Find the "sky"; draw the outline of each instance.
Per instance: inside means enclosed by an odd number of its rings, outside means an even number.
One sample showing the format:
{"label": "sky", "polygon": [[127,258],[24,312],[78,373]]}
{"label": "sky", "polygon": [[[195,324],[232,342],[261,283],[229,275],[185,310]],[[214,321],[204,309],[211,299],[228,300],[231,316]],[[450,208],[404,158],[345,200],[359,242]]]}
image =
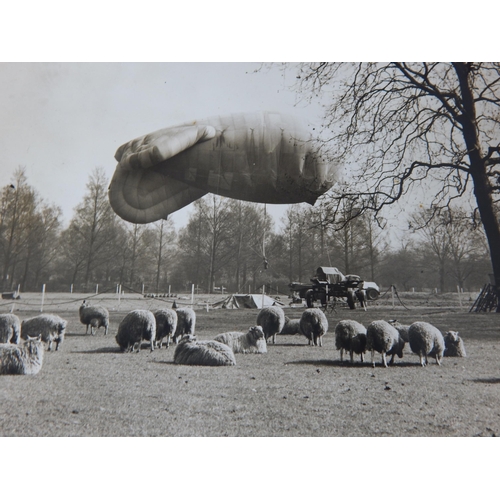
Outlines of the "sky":
{"label": "sky", "polygon": [[[296,94],[287,89],[294,77],[292,70],[284,73],[278,68],[262,68],[260,63],[0,63],[0,150],[4,153],[0,167],[2,183],[7,184],[18,166],[25,167],[28,181],[46,201],[54,203],[62,208],[65,224],[71,219],[75,206],[82,200],[90,174],[95,167],[102,167],[110,180],[116,167],[115,152],[120,145],[141,135],[190,120],[245,111],[273,110],[295,115],[315,124],[320,123],[321,109],[319,105],[308,105],[298,102]],[[170,216],[177,227],[182,227],[187,222],[191,207],[187,207]],[[287,205],[268,205],[267,210],[278,224],[286,209]]]}

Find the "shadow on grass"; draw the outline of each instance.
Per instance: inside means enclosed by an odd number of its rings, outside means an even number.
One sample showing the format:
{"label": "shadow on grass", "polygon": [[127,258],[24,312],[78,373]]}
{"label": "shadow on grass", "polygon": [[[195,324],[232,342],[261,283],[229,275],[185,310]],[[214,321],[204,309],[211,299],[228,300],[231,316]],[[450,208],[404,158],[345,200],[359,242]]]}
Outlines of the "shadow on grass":
{"label": "shadow on grass", "polygon": [[79,354],[86,354],[107,353],[121,353],[120,349],[117,345],[117,347],[104,347],[93,350],[83,351],[71,351],[72,353]]}
{"label": "shadow on grass", "polygon": [[[373,368],[371,362],[362,362],[356,361],[352,364],[348,361],[333,360],[323,359],[317,360],[302,360],[290,361],[285,363],[286,365],[290,364],[291,365],[297,364],[298,365],[312,365],[333,366],[345,368]],[[392,365],[389,365],[388,368],[397,367],[410,367],[421,366],[417,363],[405,362],[396,362]],[[375,368],[383,368],[383,366],[380,362],[376,362]]]}
{"label": "shadow on grass", "polygon": [[268,343],[267,346],[269,347],[273,346],[272,347],[276,346],[277,347],[308,347],[308,344],[306,343],[275,343],[277,344]]}
{"label": "shadow on grass", "polygon": [[487,378],[483,379],[472,379],[472,382],[490,384],[500,384],[500,378]]}

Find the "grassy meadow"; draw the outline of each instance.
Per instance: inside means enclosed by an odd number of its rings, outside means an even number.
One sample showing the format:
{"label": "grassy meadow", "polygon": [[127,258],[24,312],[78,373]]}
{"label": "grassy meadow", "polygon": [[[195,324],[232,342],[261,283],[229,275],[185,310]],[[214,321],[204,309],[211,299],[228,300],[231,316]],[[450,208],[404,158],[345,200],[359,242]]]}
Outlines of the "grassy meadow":
{"label": "grassy meadow", "polygon": [[[140,308],[153,310],[172,305],[172,299],[146,299],[139,295],[125,294],[119,298],[113,294],[90,297],[91,303],[104,305],[110,312],[110,333],[104,336],[102,327],[95,336],[85,335],[85,327],[79,322],[78,309],[85,295],[59,293],[44,296],[43,312],[58,314],[68,321],[66,337],[58,352],[46,352],[42,369],[37,376],[0,376],[0,436],[376,436],[500,436],[500,315],[492,313],[467,313],[475,296],[419,294],[401,294],[395,301],[388,295],[362,309],[351,310],[341,304],[326,312],[330,327],[321,347],[307,346],[307,340],[300,335],[278,336],[276,345],[268,345],[268,353],[261,355],[236,354],[237,366],[229,367],[180,366],[173,363],[174,346],[150,352],[145,342],[140,353],[120,353],[114,337],[120,321],[131,310]],[[365,324],[377,319],[397,319],[404,323],[420,320],[430,322],[443,331],[458,330],[465,342],[467,358],[445,358],[441,367],[433,359],[425,369],[420,366],[418,357],[406,347],[404,357],[388,368],[382,368],[380,355],[376,355],[377,366],[372,369],[369,353],[363,363],[340,363],[333,333],[337,321],[350,318]],[[196,334],[199,339],[211,339],[221,332],[235,330],[245,331],[254,324],[258,313],[256,309],[224,310],[205,307],[222,296],[195,296],[194,308],[197,314]],[[22,319],[40,314],[42,294],[22,294],[21,300],[0,302],[0,314],[12,311]],[[288,307],[289,299],[282,295],[287,317],[299,318],[304,308]],[[176,298],[178,305],[190,304],[191,296]]]}

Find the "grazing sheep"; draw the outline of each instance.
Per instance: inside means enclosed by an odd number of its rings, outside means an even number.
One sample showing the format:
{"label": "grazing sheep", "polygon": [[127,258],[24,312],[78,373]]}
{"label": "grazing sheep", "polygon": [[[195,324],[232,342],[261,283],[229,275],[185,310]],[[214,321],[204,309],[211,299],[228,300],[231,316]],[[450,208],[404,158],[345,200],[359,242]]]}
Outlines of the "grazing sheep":
{"label": "grazing sheep", "polygon": [[438,365],[440,365],[445,348],[444,338],[441,332],[435,327],[429,323],[419,321],[411,324],[408,332],[410,348],[415,353],[419,355],[421,365],[426,366],[428,362],[427,356],[431,356],[435,358]]}
{"label": "grazing sheep", "polygon": [[161,309],[154,312],[156,323],[156,347],[161,349],[163,342],[163,340],[166,336],[166,347],[168,348],[170,344],[170,340],[173,336],[176,330],[178,321],[178,316],[175,310],[169,309]]}
{"label": "grazing sheep", "polygon": [[17,315],[13,314],[0,314],[0,343],[6,343],[19,344],[20,340],[20,336],[21,326],[20,320]]}
{"label": "grazing sheep", "polygon": [[464,345],[462,338],[459,337],[459,333],[454,331],[448,331],[444,336],[445,348],[444,352],[444,356],[466,357],[466,353]]}
{"label": "grazing sheep", "polygon": [[293,335],[301,333],[300,330],[300,319],[291,319],[286,316],[285,317],[285,322],[283,327],[280,333],[280,335]]}
{"label": "grazing sheep", "polygon": [[234,353],[254,353],[259,354],[267,352],[267,345],[262,327],[258,326],[251,326],[247,333],[239,332],[228,332],[218,335],[213,339],[216,341],[227,345],[232,349]]}
{"label": "grazing sheep", "polygon": [[405,343],[409,342],[408,330],[410,325],[405,325],[401,324],[398,320],[389,320],[388,323],[398,330],[399,333],[401,338],[403,339]]}
{"label": "grazing sheep", "polygon": [[195,335],[196,314],[194,310],[190,308],[177,308],[176,311],[178,318],[176,329],[173,338],[174,342],[178,344],[180,338],[181,338],[185,335]]}
{"label": "grazing sheep", "polygon": [[109,313],[107,309],[101,306],[91,306],[84,300],[82,304],[79,309],[80,322],[86,326],[86,335],[88,332],[89,324],[90,326],[91,333],[93,336],[102,325],[105,328],[104,335],[107,335],[109,326]]}
{"label": "grazing sheep", "polygon": [[232,349],[227,345],[214,340],[202,341],[197,341],[195,335],[186,335],[179,343],[176,348],[174,354],[174,363],[186,365],[219,366],[231,366],[236,365],[236,360]]}
{"label": "grazing sheep", "polygon": [[18,345],[14,344],[0,344],[0,375],[36,375],[40,370],[43,364],[44,348],[41,339],[41,335],[35,338],[28,337],[28,340]]}
{"label": "grazing sheep", "polygon": [[366,349],[371,351],[371,362],[373,367],[375,367],[374,352],[376,351],[382,354],[383,367],[387,367],[387,362],[386,355],[392,355],[389,364],[393,364],[396,353],[400,359],[403,357],[403,351],[405,343],[401,337],[397,329],[384,320],[379,320],[371,323],[367,328],[367,340]]}
{"label": "grazing sheep", "polygon": [[304,310],[300,320],[300,326],[301,332],[309,341],[309,345],[322,346],[322,336],[327,333],[328,327],[328,322],[324,312],[317,308],[311,308]]}
{"label": "grazing sheep", "polygon": [[141,347],[142,340],[150,341],[151,352],[154,350],[154,346],[156,331],[156,322],[155,317],[152,312],[145,310],[134,310],[126,315],[121,322],[118,328],[118,332],[115,338],[122,352],[136,351],[139,352]]}
{"label": "grazing sheep", "polygon": [[335,326],[335,343],[337,350],[340,350],[340,361],[343,362],[343,354],[344,350],[350,353],[350,362],[354,363],[354,353],[359,354],[363,363],[364,359],[363,355],[366,351],[366,345],[367,341],[366,334],[366,328],[358,322],[353,320],[342,320]]}
{"label": "grazing sheep", "polygon": [[267,342],[270,337],[272,337],[272,343],[275,344],[276,338],[276,334],[280,333],[285,323],[285,316],[281,307],[277,306],[269,306],[261,309],[257,317],[256,324],[262,327]]}
{"label": "grazing sheep", "polygon": [[47,314],[42,314],[35,317],[22,321],[21,326],[21,337],[25,340],[29,337],[35,337],[41,334],[42,341],[48,343],[48,350],[52,351],[52,342],[56,341],[56,352],[64,340],[65,330],[68,322],[57,315]]}

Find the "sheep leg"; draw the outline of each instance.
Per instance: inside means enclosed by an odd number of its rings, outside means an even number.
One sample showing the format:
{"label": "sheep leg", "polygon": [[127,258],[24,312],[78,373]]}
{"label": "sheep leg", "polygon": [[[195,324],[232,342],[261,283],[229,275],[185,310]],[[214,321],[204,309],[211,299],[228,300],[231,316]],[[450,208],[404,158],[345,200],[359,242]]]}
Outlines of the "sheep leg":
{"label": "sheep leg", "polygon": [[275,343],[276,339],[276,333],[274,333],[272,337],[272,343],[275,344],[276,342]]}
{"label": "sheep leg", "polygon": [[420,363],[422,367],[424,367],[426,363],[426,361],[422,353],[419,353]]}
{"label": "sheep leg", "polygon": [[436,361],[438,365],[441,365],[441,357],[438,355],[436,355]]}
{"label": "sheep leg", "polygon": [[86,328],[86,336],[88,333],[89,323],[88,325],[87,323]]}
{"label": "sheep leg", "polygon": [[151,339],[150,344],[150,349],[152,353],[154,350],[154,341],[155,340]]}
{"label": "sheep leg", "polygon": [[386,354],[385,352],[382,352],[382,358],[384,367],[388,367],[387,363]]}
{"label": "sheep leg", "polygon": [[392,354],[392,356],[389,362],[389,365],[393,365],[394,364],[395,354]]}
{"label": "sheep leg", "polygon": [[105,329],[104,335],[107,335],[108,331],[108,326],[106,326]]}
{"label": "sheep leg", "polygon": [[49,340],[48,347],[48,351],[51,351],[52,349],[52,340]]}
{"label": "sheep leg", "polygon": [[372,350],[371,351],[371,363],[373,367],[374,368],[375,368],[374,353],[376,351]]}
{"label": "sheep leg", "polygon": [[354,353],[352,349],[350,351],[350,363],[353,364],[354,362]]}
{"label": "sheep leg", "polygon": [[364,358],[363,353],[360,354],[361,362],[363,363],[364,362]]}
{"label": "sheep leg", "polygon": [[342,364],[343,360],[343,348],[341,348],[340,351],[340,361]]}
{"label": "sheep leg", "polygon": [[322,336],[320,336],[319,339],[319,346],[322,347]]}
{"label": "sheep leg", "polygon": [[91,325],[90,324],[91,328],[90,327],[91,331],[91,335],[95,335],[95,334],[97,330],[96,328],[94,331],[94,327]]}

